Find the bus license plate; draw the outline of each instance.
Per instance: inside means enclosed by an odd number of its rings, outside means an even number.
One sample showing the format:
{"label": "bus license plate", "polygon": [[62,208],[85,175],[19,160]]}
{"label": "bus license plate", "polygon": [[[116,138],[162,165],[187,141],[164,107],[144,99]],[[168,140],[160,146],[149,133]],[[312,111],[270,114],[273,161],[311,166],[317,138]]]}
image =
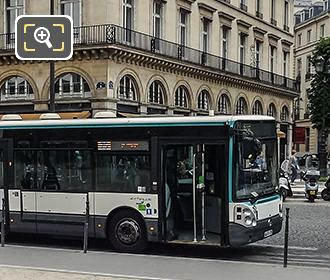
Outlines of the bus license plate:
{"label": "bus license plate", "polygon": [[267,230],[269,231],[265,231],[264,234],[264,238],[271,236],[273,234],[273,230]]}

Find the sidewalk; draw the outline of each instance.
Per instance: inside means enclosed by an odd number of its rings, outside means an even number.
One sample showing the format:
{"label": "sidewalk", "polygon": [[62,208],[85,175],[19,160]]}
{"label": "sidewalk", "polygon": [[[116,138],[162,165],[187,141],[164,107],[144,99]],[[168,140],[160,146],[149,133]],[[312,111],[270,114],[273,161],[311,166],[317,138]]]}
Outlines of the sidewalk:
{"label": "sidewalk", "polygon": [[165,280],[200,280],[229,279],[233,280],[237,279],[266,280],[311,280],[321,280],[328,279],[330,272],[330,268],[296,267],[288,265],[288,268],[284,268],[280,265],[235,261],[228,261],[217,259],[178,257],[171,257],[159,255],[133,254],[122,254],[111,252],[91,251],[86,254],[76,250],[41,248],[22,246],[7,246],[0,249],[0,280],[7,280],[104,280],[122,280],[126,279]]}
{"label": "sidewalk", "polygon": [[127,278],[115,278],[107,276],[100,276],[88,274],[69,273],[65,272],[59,272],[43,270],[35,269],[16,268],[8,267],[0,267],[0,279],[3,280],[127,280]]}

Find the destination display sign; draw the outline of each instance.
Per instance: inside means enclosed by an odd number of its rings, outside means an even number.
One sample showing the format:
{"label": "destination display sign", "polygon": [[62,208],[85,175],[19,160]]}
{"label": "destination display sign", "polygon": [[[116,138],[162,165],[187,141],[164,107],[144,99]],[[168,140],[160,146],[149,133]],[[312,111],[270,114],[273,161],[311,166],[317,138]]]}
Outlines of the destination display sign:
{"label": "destination display sign", "polygon": [[146,141],[98,141],[97,144],[97,149],[100,151],[149,151],[149,143]]}

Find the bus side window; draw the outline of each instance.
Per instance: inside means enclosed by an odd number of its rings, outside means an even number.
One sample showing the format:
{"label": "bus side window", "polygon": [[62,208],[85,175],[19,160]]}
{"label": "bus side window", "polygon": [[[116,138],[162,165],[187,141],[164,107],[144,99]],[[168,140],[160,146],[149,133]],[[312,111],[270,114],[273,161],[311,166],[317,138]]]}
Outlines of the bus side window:
{"label": "bus side window", "polygon": [[35,152],[33,151],[16,151],[15,154],[15,186],[16,188],[20,188],[24,190],[29,189],[34,189],[35,187],[35,173],[34,158]]}
{"label": "bus side window", "polygon": [[120,155],[102,154],[98,154],[97,159],[97,185],[96,187],[98,191],[121,192],[125,193],[146,192],[149,190],[150,184],[150,157],[147,155]]}
{"label": "bus side window", "polygon": [[38,176],[39,188],[45,190],[72,191],[92,191],[92,181],[91,152],[84,150],[47,150],[47,151],[38,151]]}

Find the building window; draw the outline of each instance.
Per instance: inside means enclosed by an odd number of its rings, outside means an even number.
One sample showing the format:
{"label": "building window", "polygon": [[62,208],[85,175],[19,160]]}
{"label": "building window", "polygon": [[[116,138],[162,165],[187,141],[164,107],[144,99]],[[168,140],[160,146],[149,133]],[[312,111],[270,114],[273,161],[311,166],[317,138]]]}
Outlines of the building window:
{"label": "building window", "polygon": [[275,18],[276,16],[276,0],[271,0],[271,14],[270,12],[271,16],[271,24],[276,25],[277,25],[277,22]]}
{"label": "building window", "polygon": [[32,88],[30,84],[27,80],[22,77],[18,76],[13,76],[5,80],[0,89],[0,99],[1,101],[14,100],[30,100],[34,98],[34,93]]}
{"label": "building window", "polygon": [[271,73],[277,72],[276,71],[276,51],[277,51],[276,47],[272,46],[270,46],[270,69],[269,69]]}
{"label": "building window", "polygon": [[246,13],[248,9],[247,3],[247,0],[240,0],[240,6],[241,10],[245,11]]}
{"label": "building window", "polygon": [[218,102],[218,111],[222,114],[229,114],[231,109],[230,106],[230,102],[229,97],[225,94],[221,94],[221,95]]}
{"label": "building window", "polygon": [[164,104],[164,92],[162,84],[158,81],[155,81],[150,85],[149,90],[149,103],[157,104],[162,105]]}
{"label": "building window", "polygon": [[128,42],[128,43],[132,42],[132,31],[134,28],[134,0],[123,0],[123,26],[125,30],[123,36],[124,34],[124,41]]}
{"label": "building window", "polygon": [[307,42],[311,42],[311,30],[308,30],[307,33]]}
{"label": "building window", "polygon": [[255,66],[256,68],[260,68],[261,64],[262,50],[262,43],[260,41],[256,40],[255,43]]}
{"label": "building window", "polygon": [[263,113],[262,105],[260,101],[258,100],[256,101],[255,102],[252,109],[252,114],[255,115],[262,115]]}
{"label": "building window", "polygon": [[81,1],[79,0],[61,0],[61,13],[62,15],[66,15],[71,17],[73,21],[73,25],[76,26],[74,27],[81,26]]}
{"label": "building window", "polygon": [[256,0],[256,17],[263,19],[262,8],[261,4],[262,6],[262,1],[260,0]]}
{"label": "building window", "polygon": [[55,83],[55,94],[57,98],[74,97],[78,97],[82,98],[91,97],[91,91],[89,86],[86,80],[81,76],[75,73],[69,73],[62,75]]}
{"label": "building window", "polygon": [[328,3],[330,2],[327,0],[323,0],[323,6],[325,11],[328,10],[329,6]]}
{"label": "building window", "polygon": [[242,97],[240,97],[237,102],[236,107],[236,112],[234,112],[238,115],[242,115],[247,114],[247,104],[246,100]]}
{"label": "building window", "polygon": [[309,75],[313,73],[312,57],[311,56],[307,56],[306,59],[306,73],[309,74]]}
{"label": "building window", "polygon": [[285,51],[283,51],[283,76],[287,76],[289,72],[288,70],[289,64],[289,52]]}
{"label": "building window", "polygon": [[276,107],[274,103],[271,103],[268,108],[267,113],[268,116],[272,116],[272,117],[276,118],[276,113],[277,115],[276,111]]}
{"label": "building window", "polygon": [[163,3],[160,1],[154,1],[153,4],[153,36],[156,38],[160,38],[162,37],[162,33],[163,9]]}
{"label": "building window", "polygon": [[246,47],[247,35],[243,33],[240,33],[239,38],[239,60],[241,64],[243,64],[245,63],[246,55]]}
{"label": "building window", "polygon": [[188,91],[186,87],[184,86],[179,86],[176,91],[175,94],[175,106],[178,107],[184,108],[188,108]]}
{"label": "building window", "polygon": [[210,21],[205,18],[203,18],[202,21],[202,50],[205,54],[206,53],[209,51],[209,43]]}
{"label": "building window", "polygon": [[125,76],[121,78],[117,94],[119,99],[129,101],[137,101],[137,89],[135,79],[130,75],[125,75]]}
{"label": "building window", "polygon": [[224,58],[228,58],[228,53],[229,37],[229,29],[225,27],[223,27],[222,30],[222,57]]}
{"label": "building window", "polygon": [[302,63],[302,59],[300,58],[298,59],[297,60],[297,77],[301,77]]}
{"label": "building window", "polygon": [[284,29],[285,31],[289,31],[289,5],[288,1],[285,1],[284,4]]}
{"label": "building window", "polygon": [[289,111],[287,107],[288,106],[283,106],[281,114],[281,121],[286,122],[290,121],[289,120]]}
{"label": "building window", "polygon": [[180,9],[179,16],[179,44],[183,46],[185,46],[187,45],[188,23],[188,13],[186,10]]}
{"label": "building window", "polygon": [[305,139],[305,152],[309,152],[310,150],[310,128],[306,128]]}
{"label": "building window", "polygon": [[203,110],[209,110],[210,106],[210,99],[209,92],[205,90],[201,91],[198,97],[198,109]]}
{"label": "building window", "polygon": [[320,38],[323,38],[325,35],[325,24],[322,24],[320,27]]}
{"label": "building window", "polygon": [[302,33],[298,34],[297,39],[297,45],[300,46],[302,45],[302,34],[300,34]]}
{"label": "building window", "polygon": [[309,10],[309,18],[313,17],[313,9],[312,6]]}
{"label": "building window", "polygon": [[6,10],[6,33],[14,33],[15,31],[15,21],[17,17],[24,14],[24,0],[5,0]]}

